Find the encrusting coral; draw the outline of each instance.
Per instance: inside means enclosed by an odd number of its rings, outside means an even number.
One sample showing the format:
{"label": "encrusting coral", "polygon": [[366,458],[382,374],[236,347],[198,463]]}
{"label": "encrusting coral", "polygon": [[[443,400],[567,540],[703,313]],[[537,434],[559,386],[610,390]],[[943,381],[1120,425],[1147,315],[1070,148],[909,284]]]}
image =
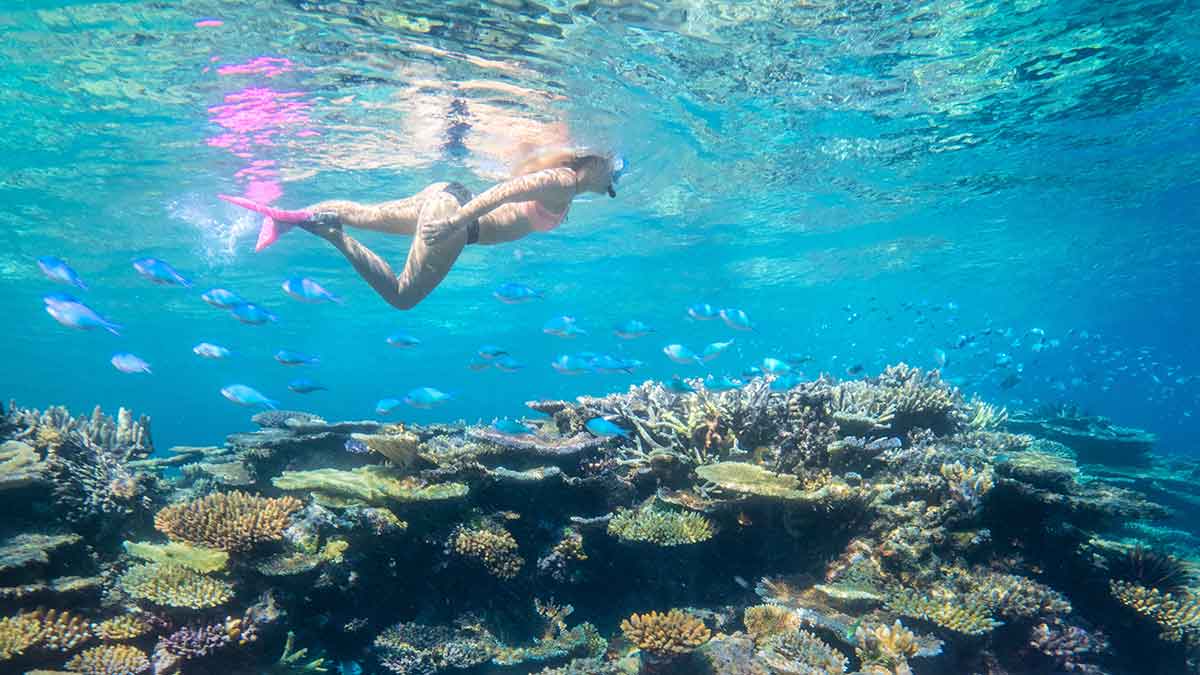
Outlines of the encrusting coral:
{"label": "encrusting coral", "polygon": [[201,574],[187,567],[174,563],[147,563],[133,566],[120,577],[120,585],[131,597],[146,600],[160,606],[199,609],[220,606],[233,597],[233,587],[226,581]]}
{"label": "encrusting coral", "polygon": [[248,551],[260,542],[280,540],[292,514],[303,506],[301,501],[293,497],[265,498],[238,491],[227,493],[218,493],[187,502],[166,507],[156,514],[154,522],[157,529],[173,539],[194,545],[232,552]]}
{"label": "encrusting coral", "polygon": [[124,645],[101,645],[87,650],[71,658],[65,666],[69,671],[92,675],[136,675],[149,669],[151,664],[146,654],[135,647]]}

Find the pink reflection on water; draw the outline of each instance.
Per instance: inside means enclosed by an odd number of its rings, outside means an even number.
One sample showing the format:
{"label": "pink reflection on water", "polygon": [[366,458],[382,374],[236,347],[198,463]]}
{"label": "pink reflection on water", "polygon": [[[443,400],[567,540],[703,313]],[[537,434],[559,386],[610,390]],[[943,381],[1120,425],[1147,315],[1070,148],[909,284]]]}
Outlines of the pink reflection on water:
{"label": "pink reflection on water", "polygon": [[249,74],[273,77],[293,70],[294,63],[287,58],[262,56],[255,58],[245,63],[222,66],[218,69],[218,74],[225,76],[232,75],[244,75]]}
{"label": "pink reflection on water", "polygon": [[[259,85],[252,85],[225,95],[221,103],[208,108],[209,119],[222,129],[205,140],[207,146],[226,149],[234,156],[248,161],[233,176],[244,185],[244,196],[260,203],[271,203],[282,195],[278,165],[276,159],[262,158],[258,154],[291,138],[304,138],[321,135],[311,125],[308,112],[311,105],[302,99],[306,94],[300,91],[283,91]],[[287,58],[260,56],[243,63],[218,66],[216,72],[222,76],[254,76],[268,79],[293,70],[296,65]]]}
{"label": "pink reflection on water", "polygon": [[224,25],[223,20],[211,19],[206,19],[204,20],[199,20],[194,23],[194,27],[199,28],[220,27]]}

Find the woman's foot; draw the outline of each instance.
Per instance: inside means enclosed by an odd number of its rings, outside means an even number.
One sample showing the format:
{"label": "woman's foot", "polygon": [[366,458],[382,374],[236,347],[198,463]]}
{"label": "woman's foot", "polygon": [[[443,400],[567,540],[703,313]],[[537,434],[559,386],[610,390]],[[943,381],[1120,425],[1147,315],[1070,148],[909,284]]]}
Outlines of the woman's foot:
{"label": "woman's foot", "polygon": [[329,240],[341,233],[342,227],[338,214],[331,212],[318,212],[313,214],[305,220],[298,223],[298,226],[307,231],[324,239]]}

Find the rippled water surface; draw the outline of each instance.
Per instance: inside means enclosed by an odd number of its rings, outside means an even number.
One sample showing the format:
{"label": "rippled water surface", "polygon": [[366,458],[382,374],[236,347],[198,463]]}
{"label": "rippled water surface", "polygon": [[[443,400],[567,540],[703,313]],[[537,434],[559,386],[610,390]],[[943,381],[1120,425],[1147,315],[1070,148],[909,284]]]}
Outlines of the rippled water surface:
{"label": "rippled water surface", "polygon": [[[707,372],[669,362],[659,351],[670,341],[699,347],[732,334],[718,323],[692,323],[683,310],[695,301],[745,309],[758,326],[708,370],[733,374],[766,356],[809,353],[808,372],[874,372],[898,360],[943,369],[966,389],[1017,408],[1064,400],[1159,433],[1168,449],[1188,451],[1196,435],[1200,372],[1196,349],[1200,37],[1195,6],[1179,2],[709,2],[705,1],[255,2],[13,2],[0,17],[0,275],[5,318],[3,390],[26,405],[127,406],[154,416],[159,445],[206,442],[246,426],[246,412],[221,399],[218,388],[239,381],[331,418],[370,417],[376,400],[428,384],[456,395],[445,408],[402,414],[417,421],[519,414],[524,400],[615,390],[639,380]],[[630,161],[617,198],[577,203],[563,228],[506,246],[469,249],[441,289],[413,312],[399,313],[377,299],[334,252],[302,232],[254,255],[256,220],[215,198],[217,192],[244,194],[290,208],[335,196],[374,202],[403,196],[437,180],[459,180],[478,192],[503,176],[521,151],[544,142],[610,147]],[[87,302],[126,327],[122,336],[69,331],[45,316],[40,297],[55,289],[33,262],[40,255],[62,255],[88,280]],[[555,355],[584,349],[645,361],[636,375],[559,376],[548,365]],[[281,316],[277,325],[245,327],[197,299],[201,291],[220,284],[260,302]],[[331,388],[304,398],[283,388],[296,374],[270,360],[280,347],[319,353],[323,362],[306,373]],[[292,274],[310,275],[347,299],[343,306],[304,306],[282,295],[279,282]],[[165,258],[197,283],[191,290],[150,286],[129,265],[143,254]],[[529,366],[521,373],[471,372],[465,364],[482,343],[502,344]],[[490,290],[506,280],[546,289],[546,299],[517,307],[496,303]],[[136,352],[155,367],[151,377],[120,374],[107,363],[116,350]],[[589,334],[570,342],[541,332],[545,320],[572,314]],[[610,327],[634,317],[658,328],[649,338],[617,344]],[[225,363],[202,362],[190,350],[201,339],[228,345],[236,354]],[[406,238],[364,237],[395,262],[405,254]],[[402,330],[423,340],[415,350],[393,350],[383,339]]]}

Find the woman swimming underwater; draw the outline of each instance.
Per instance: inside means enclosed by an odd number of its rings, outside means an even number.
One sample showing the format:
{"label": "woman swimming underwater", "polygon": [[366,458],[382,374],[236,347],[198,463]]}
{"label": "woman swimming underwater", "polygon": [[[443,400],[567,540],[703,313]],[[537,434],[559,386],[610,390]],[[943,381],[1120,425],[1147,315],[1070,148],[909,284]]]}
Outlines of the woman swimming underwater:
{"label": "woman swimming underwater", "polygon": [[[332,243],[386,302],[405,311],[420,303],[444,279],[466,244],[493,244],[515,241],[533,232],[547,232],[557,227],[564,219],[574,197],[587,192],[616,196],[614,187],[625,167],[621,159],[585,150],[562,150],[537,155],[519,166],[514,177],[473,197],[460,183],[435,183],[409,198],[369,205],[343,200],[324,201],[297,211],[280,210],[239,197],[219,195],[221,199],[265,215],[255,251],[260,251],[293,226],[300,227]],[[404,268],[398,277],[386,261],[343,231],[343,226],[414,236]]]}

